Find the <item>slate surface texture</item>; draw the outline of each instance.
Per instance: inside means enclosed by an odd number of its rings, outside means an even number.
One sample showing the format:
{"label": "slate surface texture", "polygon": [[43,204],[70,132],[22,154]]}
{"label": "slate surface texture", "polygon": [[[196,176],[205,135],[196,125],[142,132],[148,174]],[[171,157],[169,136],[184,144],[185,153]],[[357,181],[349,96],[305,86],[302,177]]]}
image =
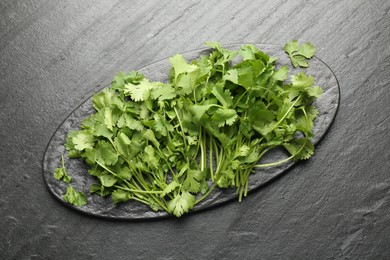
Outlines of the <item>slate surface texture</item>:
{"label": "slate surface texture", "polygon": [[[80,1],[21,1],[1,0],[0,5],[0,254],[0,259],[311,259],[390,259],[390,118],[390,1],[213,1],[118,1],[114,0]],[[203,47],[203,42],[213,40],[225,44],[251,42],[282,44],[293,38],[314,43],[317,48],[317,55],[332,68],[339,81],[341,92],[341,100],[338,114],[328,134],[319,145],[313,158],[292,168],[289,172],[246,198],[242,203],[230,203],[178,219],[172,218],[143,221],[114,221],[87,216],[66,207],[55,199],[46,188],[42,176],[42,161],[46,146],[57,127],[76,106],[102,86],[109,83],[117,71],[136,69],[174,54]]]}

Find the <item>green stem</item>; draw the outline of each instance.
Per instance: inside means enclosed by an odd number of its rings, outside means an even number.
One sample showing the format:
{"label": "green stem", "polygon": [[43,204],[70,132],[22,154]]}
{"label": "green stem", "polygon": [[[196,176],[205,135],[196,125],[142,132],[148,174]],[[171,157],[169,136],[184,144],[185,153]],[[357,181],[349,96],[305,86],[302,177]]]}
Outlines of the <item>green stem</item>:
{"label": "green stem", "polygon": [[217,184],[215,182],[210,189],[203,195],[202,196],[202,197],[198,199],[195,203],[195,205],[201,202],[202,201],[211,194],[211,193],[215,188]]}
{"label": "green stem", "polygon": [[96,163],[101,167],[107,171],[115,176],[117,176],[117,174],[115,173],[107,167],[99,162],[100,161],[95,160]]}
{"label": "green stem", "polygon": [[213,149],[212,140],[213,140],[210,136],[209,139],[209,164],[210,170],[211,180],[214,181],[214,177],[213,164]]}
{"label": "green stem", "polygon": [[298,154],[302,151],[306,144],[308,140],[307,138],[304,143],[296,153],[287,158],[280,160],[276,162],[264,164],[258,164],[253,167],[255,168],[261,168],[275,166],[286,162],[292,159]]}
{"label": "green stem", "polygon": [[234,110],[235,109],[241,99],[248,91],[246,89],[241,95],[233,106]]}
{"label": "green stem", "polygon": [[[181,130],[180,133],[183,139],[183,142],[184,146],[186,152],[187,150],[187,142],[185,136],[183,125],[181,119],[177,110],[175,106],[174,109],[174,110],[178,120],[180,127]],[[188,159],[187,157],[187,162],[189,162]]]}
{"label": "green stem", "polygon": [[120,189],[132,192],[139,193],[154,194],[160,194],[164,192],[162,191],[151,191],[141,190],[131,189],[117,185],[114,185],[114,187]]}
{"label": "green stem", "polygon": [[271,129],[271,130],[268,131],[271,132],[278,127],[281,122],[283,121],[293,108],[298,101],[300,97],[299,95],[287,111],[283,116]]}

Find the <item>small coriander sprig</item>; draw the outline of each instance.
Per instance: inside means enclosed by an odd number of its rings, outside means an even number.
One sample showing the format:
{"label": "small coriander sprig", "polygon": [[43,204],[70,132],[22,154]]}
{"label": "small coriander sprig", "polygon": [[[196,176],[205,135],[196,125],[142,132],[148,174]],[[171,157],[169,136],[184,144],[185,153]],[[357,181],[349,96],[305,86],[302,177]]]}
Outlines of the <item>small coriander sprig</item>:
{"label": "small coriander sprig", "polygon": [[64,157],[62,154],[61,159],[62,166],[60,167],[55,169],[54,176],[57,180],[61,180],[66,183],[68,184],[66,192],[63,198],[65,201],[75,206],[82,206],[86,205],[87,201],[86,195],[85,194],[81,192],[77,192],[70,184],[72,180],[71,176],[68,175],[66,170]]}
{"label": "small coriander sprig", "polygon": [[307,68],[308,64],[307,59],[309,59],[313,57],[316,50],[316,49],[310,42],[302,43],[304,44],[299,44],[297,40],[292,40],[285,44],[284,49],[285,51],[289,56],[293,66],[296,67],[302,67]]}

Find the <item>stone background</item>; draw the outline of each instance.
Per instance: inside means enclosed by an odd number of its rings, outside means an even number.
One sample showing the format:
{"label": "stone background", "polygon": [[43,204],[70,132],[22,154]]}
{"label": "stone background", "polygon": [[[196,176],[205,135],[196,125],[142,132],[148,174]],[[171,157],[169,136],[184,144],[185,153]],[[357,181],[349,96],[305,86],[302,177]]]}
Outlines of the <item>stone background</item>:
{"label": "stone background", "polygon": [[[0,6],[0,259],[295,259],[390,259],[390,139],[389,135],[390,119],[390,0],[362,1],[302,1],[146,1],[88,0],[73,1],[1,0]],[[254,42],[283,44],[292,38],[313,43],[317,48],[317,55],[333,69],[340,83],[341,101],[338,115],[328,134],[317,148],[315,156],[310,160],[295,167],[287,174],[246,198],[242,203],[231,203],[179,219],[173,218],[150,221],[113,221],[86,216],[63,206],[46,189],[42,176],[42,161],[46,146],[57,127],[73,108],[103,85],[108,84],[117,71],[136,69],[176,53],[201,48],[205,41],[220,41],[224,44]]]}

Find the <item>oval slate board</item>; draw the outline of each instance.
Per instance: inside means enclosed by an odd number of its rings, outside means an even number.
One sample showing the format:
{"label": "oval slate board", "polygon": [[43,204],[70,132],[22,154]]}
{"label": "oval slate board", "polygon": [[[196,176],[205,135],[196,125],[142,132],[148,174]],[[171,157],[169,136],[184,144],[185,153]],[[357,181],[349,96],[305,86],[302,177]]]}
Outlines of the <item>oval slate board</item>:
{"label": "oval slate board", "polygon": [[[48,189],[59,201],[72,208],[81,212],[95,216],[116,219],[142,219],[169,216],[169,214],[163,211],[154,212],[147,206],[135,201],[130,201],[116,205],[112,202],[110,197],[103,198],[89,193],[90,184],[95,183],[95,179],[87,173],[88,166],[80,159],[67,159],[64,143],[68,132],[73,129],[78,129],[83,119],[87,117],[94,112],[90,97],[73,111],[62,123],[51,138],[46,150],[43,161],[43,176]],[[339,88],[337,80],[334,74],[328,66],[318,58],[314,57],[309,62],[309,67],[306,74],[315,76],[315,84],[321,86],[324,91],[323,96],[314,102],[320,112],[314,123],[314,144],[318,144],[322,137],[326,134],[336,115],[339,103]],[[55,179],[53,175],[55,168],[61,166],[61,156],[65,153],[65,163],[69,175],[73,178],[72,185],[77,190],[87,193],[88,204],[82,207],[75,207],[65,202],[62,198],[66,190],[66,184]],[[290,161],[276,167],[272,167],[258,170],[249,177],[249,192],[261,187],[286,171],[297,162]],[[209,197],[197,205],[192,211],[203,210],[237,198],[234,189],[216,189]],[[170,66],[169,59],[164,59],[138,70],[152,81],[166,81]],[[278,58],[277,65],[289,65],[289,75],[298,73],[301,69],[294,69],[291,65],[290,60],[284,52],[282,46],[266,44],[255,44],[258,48],[274,57]],[[284,151],[275,149],[269,152],[261,163],[275,161],[288,157]],[[189,61],[209,53],[209,49],[202,49],[183,53],[183,56]],[[230,49],[239,49],[241,43],[223,46]]]}

